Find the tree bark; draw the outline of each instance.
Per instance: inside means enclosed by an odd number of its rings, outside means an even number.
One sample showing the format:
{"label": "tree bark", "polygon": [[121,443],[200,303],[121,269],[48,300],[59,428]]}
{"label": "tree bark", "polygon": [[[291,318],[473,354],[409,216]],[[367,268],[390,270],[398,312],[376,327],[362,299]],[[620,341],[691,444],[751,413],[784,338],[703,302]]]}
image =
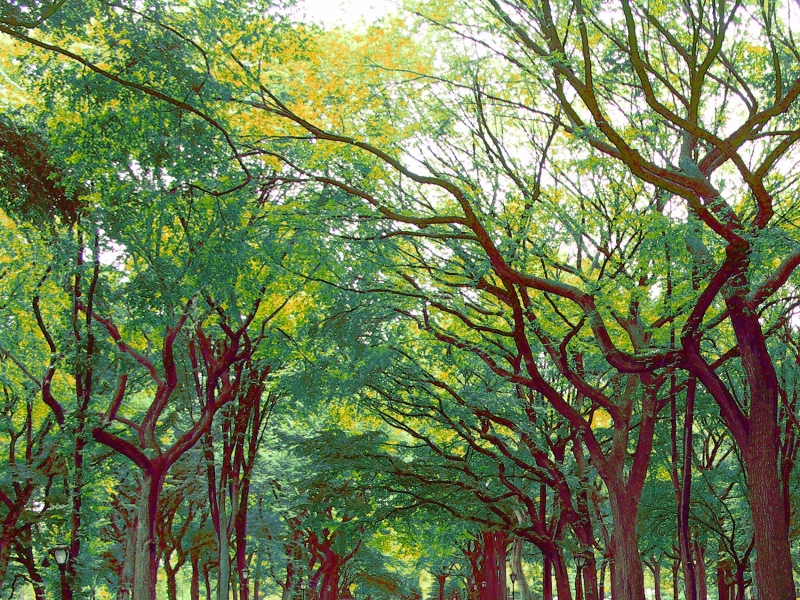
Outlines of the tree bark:
{"label": "tree bark", "polygon": [[695,538],[693,547],[694,549],[696,571],[698,600],[708,600],[707,587],[707,575],[705,565],[705,548],[701,546]]}
{"label": "tree bark", "polygon": [[654,581],[655,589],[655,600],[662,600],[661,585],[661,566],[659,560],[654,560],[653,563],[653,569],[652,569]]}
{"label": "tree bark", "polygon": [[607,562],[604,558],[601,563],[600,575],[599,579],[598,588],[598,596],[599,600],[605,600],[605,577],[607,565]]}
{"label": "tree bark", "polygon": [[191,577],[190,596],[190,600],[199,600],[200,588],[200,575],[199,556],[199,552],[193,552],[190,554],[191,560]]}
{"label": "tree bark", "polygon": [[673,600],[679,600],[679,580],[678,573],[680,569],[679,561],[677,561],[672,565],[673,585]]}
{"label": "tree bark", "polygon": [[543,553],[543,581],[542,585],[543,589],[543,600],[553,600],[553,591],[552,568],[552,560],[547,553]]}
{"label": "tree bark", "polygon": [[132,596],[133,600],[156,600],[156,590],[158,563],[155,527],[159,498],[163,484],[165,474],[158,467],[142,473],[139,501],[137,507],[137,523]]}
{"label": "tree bark", "polygon": [[685,600],[697,600],[697,592],[694,561],[691,549],[691,538],[689,528],[689,506],[691,495],[691,479],[692,439],[694,415],[694,405],[697,379],[691,374],[687,384],[685,413],[681,449],[683,463],[680,470],[678,464],[678,440],[676,399],[673,393],[671,400],[672,480],[676,498],[679,553],[683,570]]}
{"label": "tree bark", "polygon": [[[744,455],[749,487],[749,497],[753,524],[755,551],[758,558],[753,566],[759,598],[774,600],[794,600],[796,596],[791,560],[788,515],[786,514],[780,472],[780,429],[778,425],[778,404],[779,386],[774,366],[768,351],[757,313],[741,298],[742,291],[725,299],[739,347],[742,366],[746,376],[750,399],[750,407],[747,432],[743,434],[732,430]],[[737,283],[743,283],[746,260],[740,274]]]}
{"label": "tree bark", "polygon": [[440,574],[435,575],[435,579],[437,584],[438,589],[437,592],[437,596],[438,600],[445,600],[445,585],[447,578],[447,574],[440,573]]}
{"label": "tree bark", "polygon": [[212,590],[209,565],[205,564],[203,569],[205,586],[206,590],[206,600],[212,600]]}
{"label": "tree bark", "polygon": [[122,588],[127,589],[129,591],[133,589],[137,543],[138,523],[138,518],[134,516],[132,523],[126,520],[127,525],[124,531],[124,536],[125,544],[123,560],[119,576],[119,587],[117,596],[119,600],[122,600]]}
{"label": "tree bark", "polygon": [[514,538],[511,555],[510,565],[512,573],[516,576],[515,588],[518,586],[521,600],[534,600],[530,590],[530,587],[522,567],[522,557],[524,541],[520,538]]}
{"label": "tree bark", "polygon": [[485,585],[483,597],[486,600],[502,599],[507,597],[506,584],[506,556],[507,536],[504,531],[496,530],[492,531],[483,531],[482,536],[482,565]]}
{"label": "tree bark", "polygon": [[614,527],[612,538],[612,555],[614,559],[611,584],[613,600],[640,600],[645,598],[644,579],[644,574],[638,546],[637,530],[638,508],[638,497],[632,498],[628,495],[616,494],[612,492],[609,496]]}
{"label": "tree bark", "polygon": [[717,566],[717,590],[718,600],[734,600],[733,596],[735,591],[733,584],[734,579],[732,566],[730,562],[726,560],[719,560]]}
{"label": "tree bark", "polygon": [[0,534],[0,582],[4,582],[11,554],[13,540],[16,534],[16,525],[23,507],[22,505],[15,505],[9,512],[3,522],[2,531]]}
{"label": "tree bark", "polygon": [[552,562],[556,585],[556,591],[558,600],[572,600],[572,594],[568,569],[562,553],[558,552],[552,556]]}
{"label": "tree bark", "polygon": [[169,558],[165,556],[164,561],[167,582],[167,594],[168,600],[177,600],[177,583],[176,578],[179,568],[172,568],[168,566],[169,562]]}

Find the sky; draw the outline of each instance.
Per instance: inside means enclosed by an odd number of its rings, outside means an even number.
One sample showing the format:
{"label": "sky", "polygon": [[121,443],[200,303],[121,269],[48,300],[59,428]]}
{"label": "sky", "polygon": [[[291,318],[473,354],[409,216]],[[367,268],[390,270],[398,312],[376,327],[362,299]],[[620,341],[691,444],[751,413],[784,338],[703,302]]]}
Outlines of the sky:
{"label": "sky", "polygon": [[321,25],[342,25],[347,26],[356,24],[360,21],[371,22],[395,8],[397,3],[387,0],[303,0],[301,4],[308,19]]}

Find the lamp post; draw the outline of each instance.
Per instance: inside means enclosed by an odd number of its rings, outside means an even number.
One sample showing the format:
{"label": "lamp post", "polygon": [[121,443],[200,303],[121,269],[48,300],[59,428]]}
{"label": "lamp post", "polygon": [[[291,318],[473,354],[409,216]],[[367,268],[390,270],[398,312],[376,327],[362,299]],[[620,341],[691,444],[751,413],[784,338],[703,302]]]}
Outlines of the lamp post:
{"label": "lamp post", "polygon": [[306,596],[306,590],[307,584],[305,580],[301,581],[300,585],[302,592],[302,600],[305,600]]}
{"label": "lamp post", "polygon": [[62,600],[65,600],[69,596],[66,592],[66,568],[69,557],[69,548],[65,545],[56,545],[51,551],[60,571],[61,595]]}
{"label": "lamp post", "polygon": [[241,586],[243,589],[245,594],[243,597],[247,598],[249,593],[248,587],[248,583],[250,572],[249,568],[246,566],[240,570]]}
{"label": "lamp post", "polygon": [[577,572],[576,579],[576,600],[584,600],[582,573],[583,568],[587,565],[588,559],[585,551],[579,551],[574,557]]}
{"label": "lamp post", "polygon": [[516,573],[512,571],[510,578],[511,578],[512,586],[512,600],[515,600],[515,583],[517,579],[517,575]]}

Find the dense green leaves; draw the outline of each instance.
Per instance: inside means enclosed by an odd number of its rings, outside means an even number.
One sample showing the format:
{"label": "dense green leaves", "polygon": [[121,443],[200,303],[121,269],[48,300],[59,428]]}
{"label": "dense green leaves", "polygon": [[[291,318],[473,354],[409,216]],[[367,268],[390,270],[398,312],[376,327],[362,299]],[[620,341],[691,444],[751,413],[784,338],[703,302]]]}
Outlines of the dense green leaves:
{"label": "dense green leaves", "polygon": [[0,343],[3,398],[0,438],[9,449],[0,483],[0,580],[5,591],[25,579],[40,598],[56,579],[38,565],[58,538],[71,544],[64,592],[155,598],[160,571],[170,600],[184,587],[197,599],[203,586],[223,598],[275,593],[290,598],[411,597],[422,592],[452,599],[493,600],[506,592],[507,563],[523,594],[599,597],[609,581],[615,600],[638,600],[670,570],[687,599],[696,600],[715,579],[721,598],[754,585],[765,598],[793,598],[797,428],[797,164],[800,61],[789,4],[487,1],[478,5],[458,2],[409,3],[403,17],[348,31],[298,23],[292,5],[267,2],[12,2],[1,14],[5,106],[18,108],[0,117],[0,202],[3,212]]}

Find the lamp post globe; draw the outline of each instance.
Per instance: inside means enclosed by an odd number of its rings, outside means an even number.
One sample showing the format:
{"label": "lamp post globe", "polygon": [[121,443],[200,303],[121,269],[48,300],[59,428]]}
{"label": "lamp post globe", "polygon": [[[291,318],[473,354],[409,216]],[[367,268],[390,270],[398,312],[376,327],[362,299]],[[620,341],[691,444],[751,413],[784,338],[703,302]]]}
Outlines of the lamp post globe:
{"label": "lamp post globe", "polygon": [[66,566],[68,558],[68,547],[64,545],[58,545],[53,548],[52,551],[53,556],[58,566],[62,569]]}
{"label": "lamp post globe", "polygon": [[241,569],[241,577],[243,581],[247,582],[249,579],[250,572],[248,567],[245,567]]}
{"label": "lamp post globe", "polygon": [[65,600],[71,596],[67,587],[66,574],[66,568],[69,557],[69,548],[65,545],[57,545],[52,548],[51,553],[60,570],[61,598]]}
{"label": "lamp post globe", "polygon": [[588,563],[589,555],[590,550],[582,550],[574,556],[574,560],[577,572],[576,581],[576,600],[584,600],[583,580],[582,579],[581,572]]}

